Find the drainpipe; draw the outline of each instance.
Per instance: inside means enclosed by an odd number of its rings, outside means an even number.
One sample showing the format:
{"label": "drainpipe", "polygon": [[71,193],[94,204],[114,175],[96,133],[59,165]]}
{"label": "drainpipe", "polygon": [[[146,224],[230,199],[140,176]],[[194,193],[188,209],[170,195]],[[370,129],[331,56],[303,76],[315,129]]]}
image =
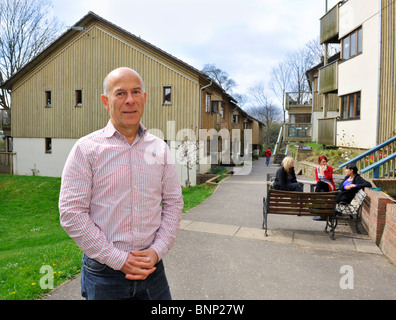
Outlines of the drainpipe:
{"label": "drainpipe", "polygon": [[[199,101],[198,114],[199,118],[198,135],[198,142],[199,140],[199,131],[201,128],[201,114],[202,98],[202,94],[203,90],[211,86],[213,82],[214,81],[210,78],[207,79],[211,81],[210,82],[209,84],[205,86],[200,88],[199,97]],[[200,172],[200,164],[198,164],[197,169],[197,173]]]}
{"label": "drainpipe", "polygon": [[201,111],[202,95],[202,91],[207,88],[211,86],[213,82],[214,81],[210,78],[207,79],[210,80],[210,83],[207,85],[201,88],[200,88],[199,105],[199,124],[198,131],[201,127]]}
{"label": "drainpipe", "polygon": [[382,42],[382,0],[380,0],[380,6],[379,11],[380,9],[379,29],[379,63],[378,70],[379,68],[378,81],[378,95],[377,114],[377,118],[376,139],[376,145],[380,144],[379,143],[379,130],[380,110],[381,89],[381,62],[382,62],[381,58],[382,48],[381,50]]}

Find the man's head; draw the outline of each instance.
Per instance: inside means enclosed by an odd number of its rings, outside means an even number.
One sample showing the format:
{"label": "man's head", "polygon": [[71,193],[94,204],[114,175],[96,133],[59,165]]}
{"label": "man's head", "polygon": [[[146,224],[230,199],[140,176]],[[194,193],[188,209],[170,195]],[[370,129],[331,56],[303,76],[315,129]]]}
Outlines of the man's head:
{"label": "man's head", "polygon": [[115,128],[123,134],[130,132],[138,132],[140,120],[143,115],[145,102],[146,102],[146,94],[143,81],[139,74],[132,69],[123,67],[111,71],[106,77],[104,81],[104,93],[100,96],[105,107],[110,113],[111,120]]}

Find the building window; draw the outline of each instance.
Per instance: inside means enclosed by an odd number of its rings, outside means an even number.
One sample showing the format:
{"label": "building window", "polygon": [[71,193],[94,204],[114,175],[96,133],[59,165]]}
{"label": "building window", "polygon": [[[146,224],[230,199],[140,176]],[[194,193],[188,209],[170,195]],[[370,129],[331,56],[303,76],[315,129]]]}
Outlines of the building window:
{"label": "building window", "polygon": [[232,114],[232,123],[234,124],[238,124],[239,122],[239,115],[237,114]]}
{"label": "building window", "polygon": [[210,113],[211,111],[211,96],[210,94],[206,94],[206,107],[205,109],[206,113]]}
{"label": "building window", "polygon": [[164,86],[163,89],[163,105],[171,105],[171,86]]}
{"label": "building window", "polygon": [[290,123],[311,123],[311,114],[291,114],[290,117]]}
{"label": "building window", "polygon": [[52,138],[45,138],[45,153],[47,154],[51,154],[52,152]]}
{"label": "building window", "polygon": [[347,95],[341,97],[341,120],[358,119],[360,119],[361,97],[361,92],[357,92]]}
{"label": "building window", "polygon": [[77,89],[76,91],[75,89],[75,98],[76,102],[75,107],[82,107],[82,91],[81,89]]}
{"label": "building window", "polygon": [[224,107],[224,103],[221,104],[220,112],[221,118],[225,119],[223,118],[225,118]]}
{"label": "building window", "polygon": [[50,108],[52,106],[51,91],[45,91],[45,106],[46,108]]}
{"label": "building window", "polygon": [[359,28],[347,36],[342,39],[342,58],[345,60],[349,59],[357,55],[362,53],[362,28]]}
{"label": "building window", "polygon": [[219,103],[219,101],[212,101],[212,112],[215,113],[219,113],[219,107],[218,109]]}

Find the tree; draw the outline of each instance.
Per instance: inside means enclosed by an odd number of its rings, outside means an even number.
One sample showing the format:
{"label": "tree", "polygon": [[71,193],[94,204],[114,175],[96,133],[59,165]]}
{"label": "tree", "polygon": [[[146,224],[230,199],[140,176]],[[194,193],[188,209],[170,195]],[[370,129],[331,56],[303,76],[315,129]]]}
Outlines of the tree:
{"label": "tree", "polygon": [[204,73],[211,78],[221,87],[228,93],[231,93],[233,88],[237,87],[237,84],[233,79],[229,78],[229,76],[227,72],[223,71],[215,66],[214,64],[205,64],[202,71]]}
{"label": "tree", "polygon": [[[281,109],[274,104],[268,99],[263,81],[256,83],[253,87],[249,88],[248,92],[252,98],[253,105],[249,107],[248,112],[250,114],[258,120],[264,123],[265,127],[264,130],[264,134],[267,146],[273,145],[274,139],[276,142],[276,131],[279,131],[279,122],[281,122],[282,114]],[[273,136],[275,131],[275,137]]]}
{"label": "tree", "polygon": [[[306,43],[306,47],[308,51],[308,53],[312,56],[313,64],[314,65],[316,65],[324,61],[325,50],[324,49],[324,45],[321,45],[320,42],[319,37],[311,40]],[[330,57],[334,55],[339,52],[340,52],[340,44],[328,44],[328,50],[327,54],[329,58]]]}
{"label": "tree", "polygon": [[[52,7],[52,2],[49,0],[0,0],[0,84],[11,77],[39,53],[58,36],[64,26],[55,18],[51,17]],[[11,108],[9,92],[1,88],[0,95],[0,107],[6,109]]]}
{"label": "tree", "polygon": [[285,92],[287,91],[290,86],[291,79],[290,76],[290,72],[288,64],[284,62],[280,62],[277,66],[273,67],[271,71],[272,81],[270,82],[272,90],[278,99],[282,106],[283,112],[283,122],[286,123],[286,111],[284,101],[285,96]]}
{"label": "tree", "polygon": [[177,149],[176,152],[176,158],[179,164],[181,164],[185,166],[186,167],[186,171],[187,177],[185,181],[185,186],[189,188],[191,187],[190,175],[190,171],[198,164],[197,151],[197,143],[196,141],[184,140]]}

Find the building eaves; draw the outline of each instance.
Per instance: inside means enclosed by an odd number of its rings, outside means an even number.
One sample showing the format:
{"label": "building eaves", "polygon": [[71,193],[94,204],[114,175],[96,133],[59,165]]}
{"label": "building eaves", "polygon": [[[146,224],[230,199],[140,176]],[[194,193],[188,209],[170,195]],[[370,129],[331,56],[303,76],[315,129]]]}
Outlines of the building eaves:
{"label": "building eaves", "polygon": [[168,53],[146,41],[124,29],[95,14],[95,13],[91,11],[50,44],[46,48],[1,85],[3,89],[11,90],[13,85],[25,76],[50,55],[60,48],[68,40],[80,32],[85,30],[85,27],[93,22],[98,21],[118,30],[128,36],[148,47],[168,57],[177,63],[199,75],[201,79],[207,79],[206,75],[197,69]]}

